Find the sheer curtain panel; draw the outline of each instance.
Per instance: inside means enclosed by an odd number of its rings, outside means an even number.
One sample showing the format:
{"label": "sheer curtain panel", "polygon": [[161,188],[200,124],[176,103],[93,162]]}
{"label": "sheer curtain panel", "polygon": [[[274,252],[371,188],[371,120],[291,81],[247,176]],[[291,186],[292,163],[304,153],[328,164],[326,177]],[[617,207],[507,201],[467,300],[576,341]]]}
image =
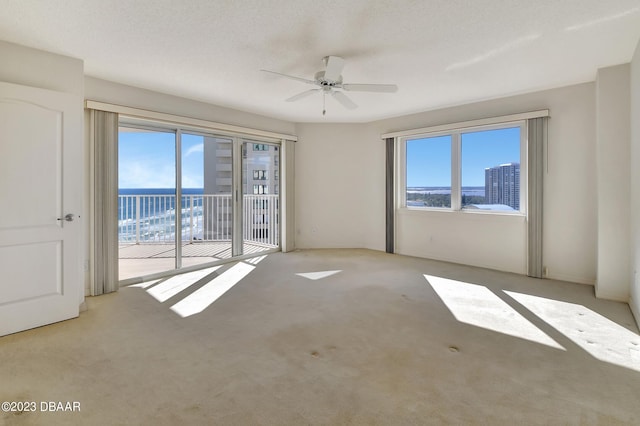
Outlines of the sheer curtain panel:
{"label": "sheer curtain panel", "polygon": [[91,193],[91,228],[93,239],[91,250],[92,281],[90,291],[90,295],[94,296],[118,291],[118,142],[118,113],[109,112],[91,109],[90,114],[90,139],[92,172]]}

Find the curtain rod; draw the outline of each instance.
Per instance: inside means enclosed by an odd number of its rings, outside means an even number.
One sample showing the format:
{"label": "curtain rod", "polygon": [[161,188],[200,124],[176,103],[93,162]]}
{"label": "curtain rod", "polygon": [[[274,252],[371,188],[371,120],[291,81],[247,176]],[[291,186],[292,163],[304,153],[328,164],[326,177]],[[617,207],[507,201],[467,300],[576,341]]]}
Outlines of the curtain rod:
{"label": "curtain rod", "polygon": [[393,138],[409,136],[426,133],[436,132],[462,128],[495,124],[512,121],[517,121],[543,117],[549,117],[549,109],[541,110],[495,117],[458,122],[407,130],[386,133],[381,135],[381,139]]}
{"label": "curtain rod", "polygon": [[297,136],[255,129],[205,120],[181,116],[165,113],[135,108],[119,105],[90,100],[85,100],[85,108],[91,109],[117,113],[125,116],[190,126],[216,131],[230,132],[253,136],[257,136],[278,139],[297,141]]}

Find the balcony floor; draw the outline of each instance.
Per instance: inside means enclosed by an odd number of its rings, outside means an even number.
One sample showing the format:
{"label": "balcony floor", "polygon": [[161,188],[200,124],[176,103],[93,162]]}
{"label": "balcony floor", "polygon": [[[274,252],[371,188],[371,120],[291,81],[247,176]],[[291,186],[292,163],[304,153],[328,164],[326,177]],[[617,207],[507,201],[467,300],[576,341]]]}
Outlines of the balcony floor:
{"label": "balcony floor", "polygon": [[[174,244],[154,243],[145,244],[119,244],[119,279],[121,280],[150,274],[175,269],[175,248]],[[214,242],[185,242],[182,246],[182,266],[191,266],[223,259],[231,258],[231,241],[216,241]],[[243,254],[252,254],[276,248],[276,246],[266,244],[245,242],[243,246]]]}

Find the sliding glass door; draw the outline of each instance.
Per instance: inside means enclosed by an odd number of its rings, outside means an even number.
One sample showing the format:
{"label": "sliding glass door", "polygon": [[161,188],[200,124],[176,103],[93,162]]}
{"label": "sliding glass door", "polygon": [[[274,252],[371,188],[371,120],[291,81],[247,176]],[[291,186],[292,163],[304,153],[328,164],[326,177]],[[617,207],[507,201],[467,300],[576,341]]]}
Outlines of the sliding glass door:
{"label": "sliding glass door", "polygon": [[244,254],[260,252],[269,249],[279,247],[280,230],[279,225],[279,191],[280,153],[279,146],[255,141],[244,141],[242,149],[243,154],[242,169],[243,213],[242,218],[243,230],[242,235]]}
{"label": "sliding glass door", "polygon": [[210,263],[214,259],[226,259],[232,256],[232,230],[233,206],[232,202],[233,180],[233,138],[191,133],[181,133],[181,184],[182,216],[181,267]]}
{"label": "sliding glass door", "polygon": [[120,280],[174,269],[176,266],[175,258],[176,206],[176,133],[142,128],[120,127],[118,146],[118,231]]}
{"label": "sliding glass door", "polygon": [[250,255],[279,248],[280,233],[279,224],[279,144],[262,141],[245,140],[239,137],[209,134],[179,128],[174,131],[156,130],[132,124],[120,127],[119,142],[119,208],[120,280],[169,273],[175,269],[192,268],[243,255]]}

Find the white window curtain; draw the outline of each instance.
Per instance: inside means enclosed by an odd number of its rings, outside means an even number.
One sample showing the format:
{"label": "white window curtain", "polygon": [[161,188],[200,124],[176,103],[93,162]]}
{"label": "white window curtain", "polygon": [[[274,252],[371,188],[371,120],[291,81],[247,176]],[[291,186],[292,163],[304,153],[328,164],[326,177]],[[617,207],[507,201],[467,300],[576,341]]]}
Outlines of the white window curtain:
{"label": "white window curtain", "polygon": [[91,228],[93,239],[91,250],[92,281],[89,295],[94,296],[114,292],[118,290],[118,188],[118,113],[109,112],[91,109],[90,114],[90,137],[92,174],[91,175],[91,204],[92,208],[91,221]]}
{"label": "white window curtain", "polygon": [[529,170],[528,187],[528,275],[532,277],[543,278],[543,240],[542,236],[543,224],[543,189],[545,166],[544,152],[547,141],[547,117],[528,119],[528,172]]}

